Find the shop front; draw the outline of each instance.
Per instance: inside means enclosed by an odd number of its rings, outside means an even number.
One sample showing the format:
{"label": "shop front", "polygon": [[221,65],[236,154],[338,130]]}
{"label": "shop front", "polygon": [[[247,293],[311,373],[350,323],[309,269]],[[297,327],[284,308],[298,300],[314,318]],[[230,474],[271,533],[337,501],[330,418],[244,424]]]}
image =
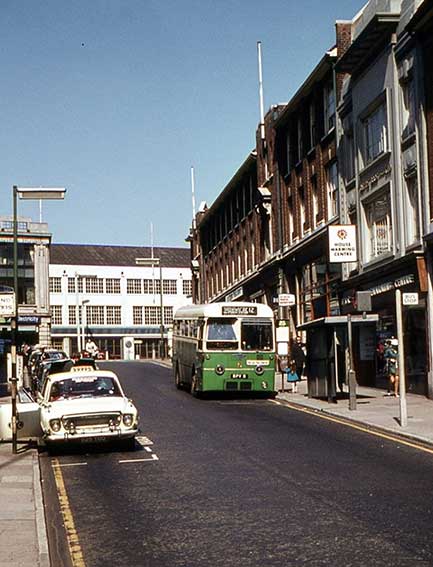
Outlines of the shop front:
{"label": "shop front", "polygon": [[[398,338],[397,325],[396,289],[400,289],[402,296],[402,307],[403,337],[406,381],[407,391],[423,395],[427,395],[427,377],[428,373],[426,315],[427,306],[426,297],[421,280],[415,270],[406,272],[385,276],[369,284],[360,286],[356,291],[363,290],[371,292],[372,306],[372,312],[378,316],[375,340],[375,358],[374,372],[368,372],[362,371],[362,360],[358,361],[360,368],[358,379],[360,385],[382,388],[388,387],[387,367],[384,355],[387,340],[393,337]],[[353,311],[356,289],[346,290],[342,300],[342,308],[345,313]]]}

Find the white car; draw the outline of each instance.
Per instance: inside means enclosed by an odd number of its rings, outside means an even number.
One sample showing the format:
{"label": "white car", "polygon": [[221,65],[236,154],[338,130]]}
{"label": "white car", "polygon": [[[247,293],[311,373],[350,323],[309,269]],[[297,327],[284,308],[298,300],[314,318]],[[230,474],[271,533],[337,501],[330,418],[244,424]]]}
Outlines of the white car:
{"label": "white car", "polygon": [[132,401],[125,396],[118,378],[112,371],[104,370],[96,370],[90,367],[76,367],[67,372],[58,373],[49,376],[39,397],[41,426],[45,442],[50,445],[68,442],[93,442],[123,440],[132,448],[135,443],[134,439],[138,431],[138,411]]}

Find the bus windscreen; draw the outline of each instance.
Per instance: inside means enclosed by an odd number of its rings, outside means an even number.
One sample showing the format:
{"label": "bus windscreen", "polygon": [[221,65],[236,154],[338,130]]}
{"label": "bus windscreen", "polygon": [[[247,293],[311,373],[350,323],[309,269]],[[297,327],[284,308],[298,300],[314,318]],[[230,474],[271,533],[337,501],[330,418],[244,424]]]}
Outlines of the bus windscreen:
{"label": "bus windscreen", "polygon": [[226,319],[228,318],[221,319],[211,318],[208,320],[207,331],[207,348],[213,350],[234,350],[238,348],[238,339],[237,339],[234,326],[236,322],[236,319]]}
{"label": "bus windscreen", "polygon": [[253,351],[268,351],[272,350],[273,344],[273,331],[272,324],[270,321],[244,320],[241,323],[241,340],[242,350]]}

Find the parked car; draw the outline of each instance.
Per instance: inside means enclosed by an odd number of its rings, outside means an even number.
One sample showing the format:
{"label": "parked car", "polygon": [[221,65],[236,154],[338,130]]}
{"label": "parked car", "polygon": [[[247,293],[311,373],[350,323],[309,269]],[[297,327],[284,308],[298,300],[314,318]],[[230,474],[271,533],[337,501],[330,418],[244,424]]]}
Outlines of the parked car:
{"label": "parked car", "polygon": [[90,442],[122,441],[124,445],[133,448],[138,430],[139,417],[137,409],[131,400],[125,396],[118,377],[114,372],[106,370],[96,370],[89,366],[73,368],[68,372],[49,375],[42,391],[39,395],[41,428],[43,432],[43,437],[48,445],[59,444],[71,442]]}

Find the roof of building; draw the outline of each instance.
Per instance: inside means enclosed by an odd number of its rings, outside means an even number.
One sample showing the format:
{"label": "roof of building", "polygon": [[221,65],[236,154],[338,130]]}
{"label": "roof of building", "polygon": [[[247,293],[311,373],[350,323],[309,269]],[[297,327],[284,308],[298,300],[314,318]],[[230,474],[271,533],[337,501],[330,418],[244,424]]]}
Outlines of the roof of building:
{"label": "roof of building", "polygon": [[[50,248],[50,264],[82,265],[103,266],[135,266],[140,264],[136,259],[152,258],[152,247],[128,246],[94,245],[83,244],[52,244]],[[153,257],[160,259],[163,267],[181,267],[190,268],[190,248],[153,247]]]}

